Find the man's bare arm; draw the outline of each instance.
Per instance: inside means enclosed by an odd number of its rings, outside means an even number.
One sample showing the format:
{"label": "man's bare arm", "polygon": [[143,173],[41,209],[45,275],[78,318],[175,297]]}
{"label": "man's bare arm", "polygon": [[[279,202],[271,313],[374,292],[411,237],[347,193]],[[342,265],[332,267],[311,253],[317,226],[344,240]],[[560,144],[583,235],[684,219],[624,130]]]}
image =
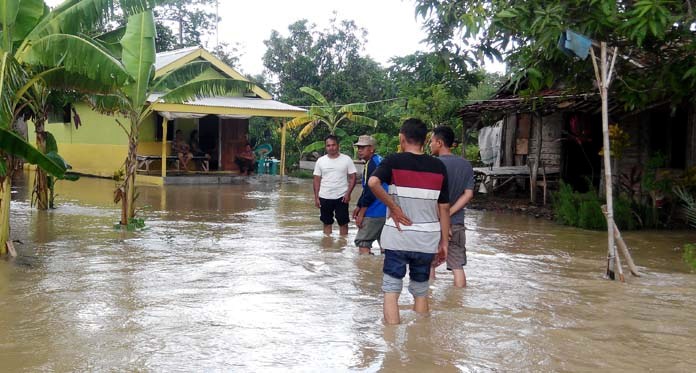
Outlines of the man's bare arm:
{"label": "man's bare arm", "polygon": [[320,203],[318,194],[319,194],[320,187],[321,183],[321,176],[314,175],[313,180],[313,186],[315,202],[315,206],[318,208],[320,207]]}
{"label": "man's bare arm", "polygon": [[350,201],[350,197],[356,183],[356,173],[352,173],[348,175],[348,189],[345,196],[343,200],[346,204]]}
{"label": "man's bare arm", "polygon": [[457,212],[465,207],[473,198],[474,194],[472,189],[466,189],[465,191],[457,200],[453,205],[449,207],[449,216],[453,215]]}

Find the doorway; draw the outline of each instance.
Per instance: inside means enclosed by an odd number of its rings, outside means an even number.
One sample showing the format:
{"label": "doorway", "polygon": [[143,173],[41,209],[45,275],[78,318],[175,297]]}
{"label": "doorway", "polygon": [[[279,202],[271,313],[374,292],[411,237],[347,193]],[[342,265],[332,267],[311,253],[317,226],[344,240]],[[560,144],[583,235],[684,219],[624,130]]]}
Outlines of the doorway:
{"label": "doorway", "polygon": [[199,134],[199,141],[202,150],[211,156],[210,163],[210,170],[220,170],[220,140],[219,131],[220,121],[218,116],[214,115],[208,115],[201,118],[200,117],[198,122]]}

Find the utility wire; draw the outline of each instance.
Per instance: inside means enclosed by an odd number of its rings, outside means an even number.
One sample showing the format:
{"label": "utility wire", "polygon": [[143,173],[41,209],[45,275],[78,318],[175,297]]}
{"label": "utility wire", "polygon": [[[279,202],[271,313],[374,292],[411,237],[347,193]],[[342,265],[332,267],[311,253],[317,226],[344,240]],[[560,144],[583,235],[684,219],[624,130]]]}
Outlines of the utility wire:
{"label": "utility wire", "polygon": [[[527,98],[522,97],[499,99],[462,99],[463,102],[481,103],[490,102],[504,102],[527,101],[533,99],[540,98],[544,99],[551,98],[585,98],[598,95],[598,93],[583,93],[585,94],[565,95],[557,95],[539,96]],[[398,100],[407,100],[407,97],[397,97],[388,99],[358,103],[352,103],[355,104],[370,104],[395,101]],[[347,104],[335,104],[333,105],[296,105],[294,106],[302,108],[319,107],[341,107]]]}

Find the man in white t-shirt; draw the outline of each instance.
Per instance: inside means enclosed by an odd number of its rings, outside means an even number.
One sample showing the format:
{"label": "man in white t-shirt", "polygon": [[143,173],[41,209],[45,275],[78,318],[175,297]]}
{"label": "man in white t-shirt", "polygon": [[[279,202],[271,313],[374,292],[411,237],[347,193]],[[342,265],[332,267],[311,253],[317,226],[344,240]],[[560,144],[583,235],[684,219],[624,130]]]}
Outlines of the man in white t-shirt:
{"label": "man in white t-shirt", "polygon": [[347,235],[349,219],[348,207],[351,193],[355,185],[357,172],[353,161],[350,157],[339,152],[339,139],[334,135],[330,135],[325,138],[326,154],[318,159],[315,165],[313,183],[315,206],[320,209],[320,219],[324,225],[323,230],[326,235],[332,234],[332,226],[335,218],[339,226],[341,235]]}

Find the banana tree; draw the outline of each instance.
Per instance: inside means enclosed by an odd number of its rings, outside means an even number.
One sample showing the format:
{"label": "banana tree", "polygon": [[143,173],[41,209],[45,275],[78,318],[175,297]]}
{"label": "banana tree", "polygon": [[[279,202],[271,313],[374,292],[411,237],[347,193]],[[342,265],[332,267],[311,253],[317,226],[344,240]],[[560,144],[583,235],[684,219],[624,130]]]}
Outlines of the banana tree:
{"label": "banana tree", "polygon": [[[304,126],[296,138],[300,141],[310,134],[318,126],[322,124],[327,126],[331,134],[335,134],[339,125],[343,123],[352,123],[376,127],[378,122],[374,119],[361,115],[367,111],[367,105],[364,103],[355,103],[338,106],[331,103],[319,92],[309,87],[301,87],[300,90],[310,96],[313,102],[306,115],[298,117],[287,123],[288,129],[293,129]],[[323,148],[323,141],[318,141],[307,146],[305,149]]]}
{"label": "banana tree", "polygon": [[[14,132],[12,125],[26,106],[26,95],[33,85],[39,82],[54,79],[62,72],[62,81],[68,85],[99,81],[102,87],[115,87],[127,82],[127,74],[121,74],[109,67],[117,61],[95,44],[77,35],[104,23],[113,13],[114,0],[67,0],[51,11],[42,0],[0,0],[0,195],[0,254],[4,254],[11,245],[9,238],[10,192],[14,158],[19,157],[43,169],[51,175],[62,177],[67,167],[61,159],[50,154],[44,154]],[[138,12],[153,6],[149,0],[120,0],[124,15]],[[111,74],[104,74],[103,70],[108,70]]]}
{"label": "banana tree", "polygon": [[206,62],[192,62],[161,77],[154,79],[155,45],[155,24],[152,12],[148,11],[130,16],[126,25],[125,32],[120,40],[120,52],[123,69],[129,74],[129,82],[113,93],[106,95],[93,95],[90,99],[90,105],[99,112],[124,116],[126,123],[116,120],[128,137],[128,153],[124,163],[124,179],[114,192],[114,201],[121,204],[121,225],[128,225],[135,216],[135,181],[137,165],[137,149],[141,124],[154,112],[153,107],[157,102],[180,103],[196,98],[223,95],[250,90],[250,83],[224,78],[208,78],[201,74],[212,66]]}

